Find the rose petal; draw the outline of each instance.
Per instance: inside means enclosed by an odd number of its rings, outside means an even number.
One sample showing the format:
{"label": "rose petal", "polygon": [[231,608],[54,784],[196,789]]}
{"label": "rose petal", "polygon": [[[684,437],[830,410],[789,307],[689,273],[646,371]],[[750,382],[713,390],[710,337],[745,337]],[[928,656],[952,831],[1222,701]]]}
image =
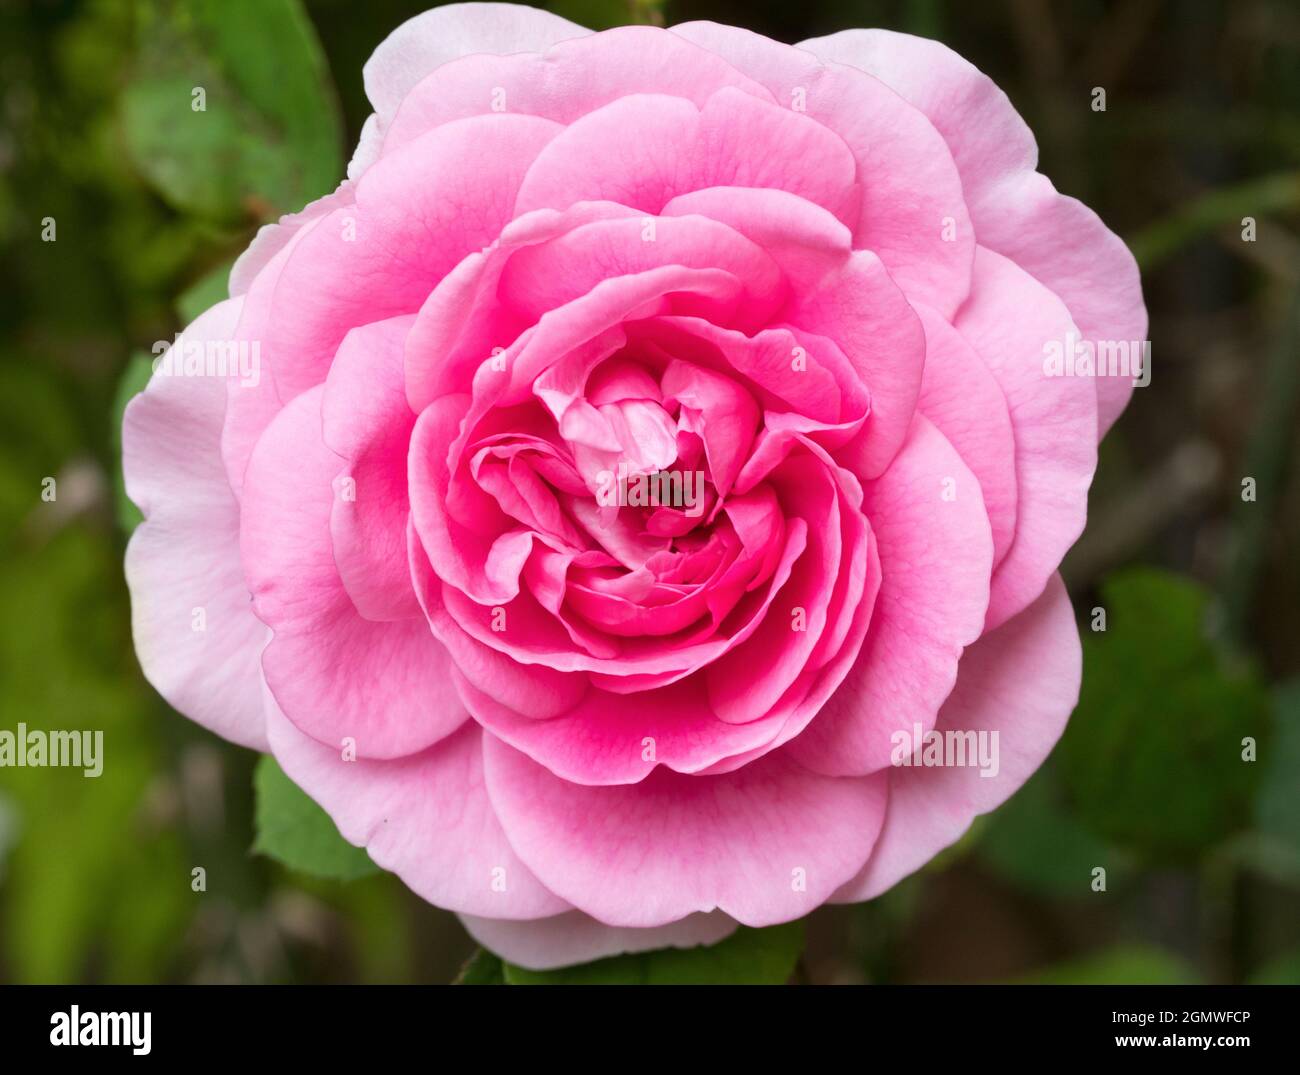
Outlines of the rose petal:
{"label": "rose petal", "polygon": [[892,732],[919,724],[929,730],[956,678],[960,652],[982,634],[992,558],[992,536],[977,482],[948,441],[927,421],[918,415],[908,440],[890,468],[876,481],[864,484],[864,509],[877,542],[882,578],[868,634],[857,663],[812,723],[787,748],[804,765],[828,774],[867,774],[888,766]]}
{"label": "rose petal", "polygon": [[277,416],[259,442],[249,464],[242,505],[240,549],[256,613],[275,633],[262,658],[266,680],[285,715],[307,734],[332,746],[350,738],[362,758],[390,758],[415,753],[447,736],[467,718],[448,676],[450,658],[423,617],[389,622],[371,622],[359,616],[339,577],[331,547],[329,522],[341,460],[323,444],[320,412],[323,387],[299,396]]}
{"label": "rose petal", "polygon": [[373,620],[409,619],[420,615],[407,558],[408,497],[407,490],[407,458],[415,416],[405,401],[403,344],[414,317],[406,316],[354,329],[344,340],[331,367],[322,399],[322,429],[324,442],[346,462],[335,482],[350,480],[346,495],[334,496],[330,517],[331,542],[340,578],[360,616]]}
{"label": "rose petal", "polygon": [[927,344],[925,370],[917,408],[943,433],[978,479],[993,535],[995,567],[1004,558],[1015,536],[1018,493],[1015,460],[1015,440],[1006,398],[982,359],[952,326],[929,308],[919,304],[915,307],[925,329]]}
{"label": "rose petal", "polygon": [[623,97],[573,122],[537,157],[519,191],[516,213],[545,208],[563,209],[579,201],[613,201],[655,215],[673,198],[691,191],[720,186],[780,189],[822,206],[851,227],[856,220],[858,195],[854,160],[842,141],[811,119],[736,89],[725,87],[710,97],[701,110],[685,98],[662,95],[632,95]]}
{"label": "rose petal", "polygon": [[506,919],[528,919],[552,916],[570,909],[564,901],[544,888],[513,852],[484,790],[482,732],[472,721],[427,750],[398,760],[344,760],[340,752],[303,734],[277,708],[273,697],[267,696],[267,723],[271,749],[286,774],[331,815],[344,839],[365,849],[377,865],[394,873],[419,896],[447,910]]}
{"label": "rose petal", "polygon": [[[126,553],[126,576],[132,599],[132,625],[137,656],[146,677],[173,707],[226,739],[257,749],[266,749],[259,656],[271,634],[253,613],[238,553],[239,509],[220,460],[220,433],[227,400],[227,378],[212,376],[185,376],[156,372],[144,391],[129,403],[123,421],[123,466],[127,493],[146,516],[133,534]],[[236,328],[243,299],[231,299],[212,307],[187,328],[182,337],[192,345],[230,340]],[[202,610],[202,629],[196,629],[195,613]]]}
{"label": "rose petal", "polygon": [[985,362],[1000,385],[1008,405],[1015,442],[1015,462],[1018,485],[1016,531],[1012,544],[993,574],[986,629],[991,629],[1030,604],[1040,593],[1083,528],[1087,512],[1087,496],[1096,464],[1096,396],[1089,377],[1048,376],[1044,370],[1044,347],[1052,341],[1062,341],[1075,330],[1066,308],[1043,285],[1006,258],[981,247],[977,253],[971,298],[957,319],[956,329]]}
{"label": "rose petal", "polygon": [[898,767],[891,770],[888,812],[879,842],[862,873],[836,893],[834,902],[852,902],[872,898],[892,886],[960,838],[975,816],[989,812],[1006,800],[1039,768],[1059,738],[1078,699],[1081,671],[1081,649],[1069,599],[1059,577],[1055,575],[1042,595],[1032,605],[970,647],[962,657],[956,688],[942,709],[935,730],[997,734],[997,775],[985,776],[979,767]]}
{"label": "rose petal", "polygon": [[[1058,193],[1045,177],[1035,172],[1038,152],[1033,136],[1002,90],[966,60],[939,42],[884,30],[850,30],[799,44],[823,59],[848,64],[875,75],[925,113],[944,136],[955,160],[978,242],[1014,261],[1063,299],[1085,340],[1143,342],[1148,327],[1139,274],[1132,253],[1085,204]],[[1096,377],[1099,438],[1112,425],[1132,394],[1131,377]]]}
{"label": "rose petal", "polygon": [[672,32],[716,52],[768,89],[780,106],[805,114],[840,136],[855,158],[862,199],[854,234],[854,247],[874,250],[906,293],[951,316],[967,295],[975,233],[970,224],[957,165],[932,121],[877,79],[863,76],[857,64],[828,63],[800,48],[792,48],[742,29],[698,21],[673,27]]}
{"label": "rose petal", "polygon": [[716,944],[735,932],[738,923],[720,912],[690,915],[676,922],[645,929],[612,927],[580,912],[571,911],[553,917],[528,921],[511,921],[460,915],[462,923],[476,941],[512,964],[534,970],[547,970],[570,965],[586,963],[613,956],[669,948],[683,949]]}
{"label": "rose petal", "polygon": [[590,31],[549,12],[522,5],[489,3],[444,4],[408,19],[389,34],[374,51],[362,70],[366,93],[376,112],[365,121],[360,144],[348,168],[349,179],[356,179],[377,159],[383,146],[386,130],[414,86],[445,64],[471,55],[537,52],[565,39],[589,35]]}
{"label": "rose petal", "polygon": [[701,105],[720,88],[734,87],[768,101],[770,94],[720,58],[669,33],[648,26],[627,26],[565,40],[539,54],[501,56],[479,55],[462,58],[434,71],[407,94],[385,136],[384,151],[389,151],[447,122],[501,110],[543,117],[566,125],[613,101],[632,94],[669,93]]}
{"label": "rose petal", "polygon": [[722,910],[745,925],[763,926],[796,919],[815,907],[859,869],[874,845],[885,808],[885,774],[856,778],[823,777],[803,769],[781,753],[767,756],[734,773],[712,777],[686,776],[660,768],[639,784],[610,787],[586,787],[563,781],[512,748],[489,736],[485,743],[485,772],[489,796],[512,844],[545,885],[579,909],[613,926],[653,927],[676,921],[691,913]]}

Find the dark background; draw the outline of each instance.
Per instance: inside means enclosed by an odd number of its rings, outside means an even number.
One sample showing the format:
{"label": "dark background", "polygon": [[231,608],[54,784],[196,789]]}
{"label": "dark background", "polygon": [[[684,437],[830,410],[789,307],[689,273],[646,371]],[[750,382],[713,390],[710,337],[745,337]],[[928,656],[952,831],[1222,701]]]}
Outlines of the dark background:
{"label": "dark background", "polygon": [[[921,873],[870,905],[817,911],[796,977],[811,982],[1007,981],[1300,981],[1300,558],[1300,439],[1295,436],[1300,355],[1300,5],[1293,0],[997,2],[622,3],[591,0],[550,6],[595,29],[628,21],[714,19],[790,41],[861,25],[905,30],[941,39],[995,78],[1038,135],[1042,169],[1062,191],[1087,201],[1139,254],[1150,317],[1154,373],[1104,444],[1087,532],[1064,568],[1087,646],[1083,697],[1068,734],[1046,767],[1014,799]],[[385,874],[347,882],[312,878],[254,850],[253,757],[175,716],[142,680],[132,650],[121,560],[131,516],[117,489],[117,423],[150,347],[215,298],[214,284],[259,224],[331,188],[367,114],[360,69],[371,50],[420,3],[313,0],[304,6],[329,72],[306,117],[258,107],[257,78],[293,97],[286,35],[266,21],[292,3],[229,1],[220,14],[244,49],[229,68],[214,60],[209,82],[243,85],[253,103],[218,146],[180,147],[181,164],[210,161],[201,177],[166,171],[177,137],[148,107],[158,80],[202,65],[165,28],[176,4],[0,0],[0,725],[104,729],[106,772],[0,769],[0,981],[449,981],[474,947],[452,916],[428,907]],[[192,866],[208,870],[208,892],[190,891]],[[46,476],[58,478],[57,502],[40,500]],[[1090,631],[1092,608],[1107,610],[1107,631]],[[1091,109],[1093,87],[1106,89],[1106,112]],[[57,241],[41,241],[45,217],[57,221]],[[1094,868],[1107,870],[1106,892],[1092,890]],[[1259,760],[1240,757],[1248,736]]]}

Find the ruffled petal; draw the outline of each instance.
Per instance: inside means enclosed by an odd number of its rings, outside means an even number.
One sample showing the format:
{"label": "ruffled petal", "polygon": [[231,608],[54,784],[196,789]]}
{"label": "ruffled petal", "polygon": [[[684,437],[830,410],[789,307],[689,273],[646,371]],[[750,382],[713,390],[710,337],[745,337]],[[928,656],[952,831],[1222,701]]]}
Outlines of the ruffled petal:
{"label": "ruffled petal", "polygon": [[[256,749],[266,749],[259,657],[271,634],[254,614],[238,554],[239,508],[221,463],[220,434],[226,409],[228,377],[169,373],[165,365],[126,409],[123,426],[123,463],[127,493],[146,516],[132,536],[126,555],[126,575],[132,601],[132,623],[136,652],[145,676],[174,708],[223,737]],[[186,344],[199,347],[233,340],[243,299],[231,299],[210,308],[181,335]],[[184,361],[184,354],[172,353],[172,361]]]}
{"label": "ruffled petal", "polygon": [[320,387],[299,396],[276,417],[251,456],[244,493],[239,547],[256,613],[275,633],[262,659],[267,682],[285,715],[306,733],[334,748],[351,739],[360,758],[394,758],[420,751],[452,733],[468,717],[448,676],[451,659],[422,616],[388,622],[372,622],[359,615],[337,571],[330,536],[330,518],[341,461],[322,441]]}
{"label": "ruffled petal", "polygon": [[962,657],[957,684],[940,715],[934,731],[996,735],[992,756],[997,758],[996,772],[975,766],[895,767],[890,774],[889,804],[884,830],[864,871],[835,894],[834,903],[870,899],[888,889],[961,837],[975,816],[989,812],[1005,801],[1041,766],[1059,738],[1078,699],[1081,676],[1081,648],[1069,600],[1059,576],[1054,576],[1042,595],[1031,606],[971,646]]}
{"label": "ruffled petal", "polygon": [[673,27],[670,31],[717,53],[765,87],[782,107],[807,115],[841,138],[856,160],[861,199],[854,227],[854,247],[874,250],[908,296],[924,302],[946,315],[953,314],[967,295],[975,238],[963,195],[962,177],[936,124],[891,89],[852,64],[845,66],[799,48],[789,47],[743,29],[697,21]]}
{"label": "ruffled petal", "polygon": [[345,840],[365,848],[377,865],[396,874],[418,895],[444,909],[493,918],[522,919],[549,917],[569,910],[569,905],[542,886],[511,848],[484,790],[482,732],[472,721],[437,744],[417,754],[394,760],[344,759],[341,751],[322,744],[301,732],[281,713],[269,693],[266,700],[270,747],[285,773],[333,818]]}
{"label": "ruffled petal", "polygon": [[736,921],[719,912],[694,914],[662,926],[644,929],[609,926],[577,910],[552,917],[527,921],[488,919],[461,914],[462,924],[475,940],[510,963],[529,969],[542,970],[589,962],[618,955],[667,948],[682,949],[716,944],[732,934],[737,927]]}
{"label": "ruffled petal", "polygon": [[435,70],[453,61],[478,54],[504,55],[525,52],[538,52],[558,42],[591,34],[589,30],[551,13],[523,5],[491,3],[463,3],[438,6],[403,22],[376,48],[362,70],[366,94],[376,111],[364,124],[359,146],[348,168],[349,179],[357,179],[380,155],[387,129],[412,89]]}
{"label": "ruffled petal", "polygon": [[1037,280],[1003,256],[981,248],[977,253],[972,297],[957,319],[956,330],[984,361],[1001,387],[1009,410],[1015,442],[1015,464],[1018,487],[1015,537],[993,575],[986,629],[992,629],[1034,601],[1085,526],[1087,497],[1096,465],[1096,395],[1090,378],[1048,375],[1045,371],[1045,344],[1065,340],[1076,331],[1064,305]]}
{"label": "ruffled petal", "polygon": [[992,538],[978,483],[947,440],[923,418],[917,418],[907,443],[885,475],[864,486],[864,508],[877,542],[882,576],[869,633],[856,664],[813,722],[786,749],[800,762],[822,773],[865,774],[888,767],[893,732],[918,724],[930,729],[955,681],[961,651],[982,634],[992,558]]}
{"label": "ruffled petal", "polygon": [[613,926],[654,927],[679,920],[691,913],[721,910],[743,923],[761,927],[798,918],[814,908],[860,869],[876,839],[884,813],[887,777],[883,774],[857,778],[823,777],[804,769],[780,752],[766,756],[733,773],[711,777],[684,776],[660,768],[639,784],[590,788],[561,780],[516,750],[489,736],[485,744],[485,769],[489,796],[512,844],[547,887],[593,917]]}
{"label": "ruffled petal", "polygon": [[[1130,251],[1087,205],[1057,192],[1049,180],[1036,172],[1037,146],[1030,131],[1002,90],[969,62],[939,42],[891,31],[854,29],[799,44],[825,60],[847,64],[876,76],[926,114],[945,138],[959,171],[977,242],[1013,260],[1063,300],[1085,340],[1140,345],[1146,338],[1147,320],[1137,265]],[[1104,376],[1094,379],[1098,402],[1098,437],[1104,435],[1127,404],[1133,388],[1131,376]]]}

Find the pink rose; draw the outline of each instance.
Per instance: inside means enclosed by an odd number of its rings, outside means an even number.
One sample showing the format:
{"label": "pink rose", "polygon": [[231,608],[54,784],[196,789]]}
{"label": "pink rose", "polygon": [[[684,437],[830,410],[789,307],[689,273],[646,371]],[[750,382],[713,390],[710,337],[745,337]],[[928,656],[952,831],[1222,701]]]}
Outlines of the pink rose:
{"label": "pink rose", "polygon": [[[1034,138],[998,87],[941,44],[896,33],[854,30],[791,47],[714,23],[591,33],[541,10],[471,3],[432,10],[397,28],[365,66],[374,111],[340,190],[261,232],[231,273],[230,294],[184,334],[195,355],[255,358],[232,377],[201,363],[165,365],[127,411],[123,445],[129,493],[146,515],[126,555],[138,653],[147,676],[174,706],[227,739],[266,752],[332,815],[343,835],[507,959],[541,968],[646,948],[715,942],[736,927],[794,920],[823,903],[868,900],[919,867],[1020,786],[1052,749],[1078,696],[1080,643],[1057,565],[1083,527],[1098,440],[1127,403],[1130,378],[1048,375],[1043,358],[1053,340],[1142,341],[1147,323],[1134,259],[1096,216],[1037,173]],[[931,765],[912,747],[979,741],[997,757]]]}

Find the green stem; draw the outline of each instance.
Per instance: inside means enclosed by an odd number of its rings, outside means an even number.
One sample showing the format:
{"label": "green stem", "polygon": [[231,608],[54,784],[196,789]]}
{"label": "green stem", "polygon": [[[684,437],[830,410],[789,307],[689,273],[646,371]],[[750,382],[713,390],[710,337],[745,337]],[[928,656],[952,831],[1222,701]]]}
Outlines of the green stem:
{"label": "green stem", "polygon": [[1242,218],[1300,209],[1300,171],[1270,175],[1233,186],[1214,190],[1188,203],[1144,230],[1132,239],[1130,246],[1142,270],[1149,271],[1190,242],[1206,233],[1228,225],[1240,226]]}

